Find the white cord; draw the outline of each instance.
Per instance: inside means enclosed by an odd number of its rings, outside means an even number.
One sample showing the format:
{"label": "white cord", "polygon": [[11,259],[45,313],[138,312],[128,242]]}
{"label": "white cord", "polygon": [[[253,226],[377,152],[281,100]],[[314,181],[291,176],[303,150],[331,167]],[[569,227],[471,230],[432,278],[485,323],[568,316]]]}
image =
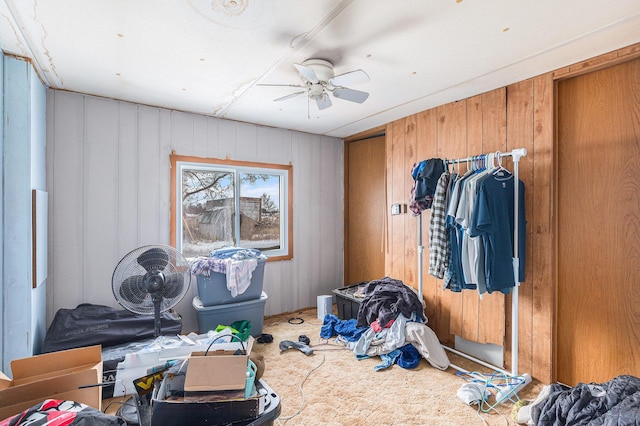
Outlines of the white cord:
{"label": "white cord", "polygon": [[[480,418],[483,423],[484,426],[488,426],[487,422],[480,412],[481,411],[480,406],[480,404],[478,404],[478,408],[476,412],[476,415]],[[509,421],[505,415],[501,413],[493,407],[490,408],[498,414],[504,419],[505,423],[506,426],[509,426]]]}
{"label": "white cord", "polygon": [[[314,371],[324,364],[325,360],[325,355],[323,355],[322,362],[318,365],[310,370],[305,376],[299,386],[300,391],[302,396],[301,401],[300,407],[293,415],[285,417],[281,417],[277,419],[279,425],[284,424],[289,420],[295,417],[300,414],[304,407],[305,402],[305,398],[303,389],[303,385],[312,372]],[[284,420],[284,423],[280,423],[280,420]]]}

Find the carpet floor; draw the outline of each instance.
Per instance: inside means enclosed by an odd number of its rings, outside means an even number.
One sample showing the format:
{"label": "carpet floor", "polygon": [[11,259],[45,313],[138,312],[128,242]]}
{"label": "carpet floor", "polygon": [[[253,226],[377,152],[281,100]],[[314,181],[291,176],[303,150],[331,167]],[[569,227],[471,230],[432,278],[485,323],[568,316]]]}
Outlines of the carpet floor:
{"label": "carpet floor", "polygon": [[[281,413],[274,423],[282,425],[407,425],[517,425],[512,416],[513,402],[508,400],[491,408],[496,403],[495,390],[484,405],[467,405],[457,394],[458,389],[471,378],[451,368],[445,371],[435,368],[423,358],[416,369],[406,369],[396,365],[377,371],[373,368],[381,363],[381,357],[374,357],[360,360],[350,351],[334,339],[326,340],[320,338],[321,319],[317,318],[316,308],[310,308],[302,311],[265,318],[262,332],[273,337],[272,343],[255,343],[253,351],[264,356],[265,366],[263,378],[281,399]],[[494,372],[457,355],[447,352],[452,363],[466,370],[480,372],[486,377]],[[308,336],[313,353],[309,355],[294,347],[281,351],[279,343],[286,340],[297,342],[301,336]],[[534,381],[518,392],[520,399],[535,399],[543,385]]]}

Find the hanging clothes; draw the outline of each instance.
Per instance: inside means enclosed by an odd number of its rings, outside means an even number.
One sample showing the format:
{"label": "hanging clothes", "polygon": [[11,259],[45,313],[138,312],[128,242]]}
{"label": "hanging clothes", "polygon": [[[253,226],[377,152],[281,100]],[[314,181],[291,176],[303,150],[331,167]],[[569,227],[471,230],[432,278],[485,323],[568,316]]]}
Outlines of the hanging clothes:
{"label": "hanging clothes", "polygon": [[419,215],[423,210],[431,208],[436,187],[437,182],[444,170],[444,163],[442,159],[438,158],[431,158],[433,159],[424,160],[414,164],[411,173],[414,183],[411,191],[409,207],[415,216]]}
{"label": "hanging clothes", "polygon": [[[480,298],[486,293],[498,291],[508,295],[517,283],[524,281],[526,240],[526,226],[524,196],[524,183],[519,180],[519,253],[520,261],[517,277],[514,271],[513,247],[514,213],[513,176],[507,169],[493,165],[494,157],[490,155],[472,158],[473,163],[464,175],[460,176],[445,171],[438,181],[434,195],[430,226],[429,247],[430,258],[429,273],[437,278],[444,278],[443,288],[458,292],[468,289],[477,289]],[[442,211],[446,212],[443,219]]]}
{"label": "hanging clothes", "polygon": [[525,280],[526,234],[525,201],[524,196],[525,190],[524,183],[519,179],[519,200],[518,219],[519,223],[518,250],[520,259],[517,277],[514,271],[513,255],[514,251],[514,177],[511,173],[502,172],[491,175],[479,184],[476,204],[470,226],[470,236],[481,236],[484,246],[484,264],[485,280],[488,292],[499,291],[508,295],[512,287]]}
{"label": "hanging clothes", "polygon": [[462,286],[460,272],[457,266],[459,265],[458,232],[455,226],[454,214],[455,210],[453,206],[457,205],[459,197],[459,183],[460,176],[455,174],[451,177],[447,198],[448,198],[447,211],[445,217],[446,232],[449,239],[449,261],[445,272],[443,288],[458,292],[462,291]]}
{"label": "hanging clothes", "polygon": [[448,231],[446,225],[446,210],[448,203],[448,189],[451,178],[449,171],[445,170],[440,177],[437,183],[433,200],[429,231],[429,274],[437,278],[442,279],[448,267],[450,255],[450,248]]}
{"label": "hanging clothes", "polygon": [[466,179],[473,175],[474,171],[470,170],[462,176],[459,176],[454,183],[447,212],[446,222],[449,233],[451,256],[447,271],[446,271],[444,284],[443,288],[447,288],[455,292],[459,292],[465,289],[476,289],[476,284],[466,282],[462,265],[462,248],[465,230],[456,219],[458,207],[461,197],[465,190],[464,188]]}
{"label": "hanging clothes", "polygon": [[463,230],[461,248],[460,246],[461,254],[462,269],[466,284],[469,289],[471,284],[475,285],[481,298],[486,291],[484,268],[484,248],[480,237],[471,235],[469,231],[472,216],[475,206],[477,191],[477,185],[489,176],[494,167],[490,166],[486,167],[487,161],[485,156],[477,157],[473,166],[474,172],[470,177],[465,180],[464,191],[461,195],[456,214],[456,221]]}

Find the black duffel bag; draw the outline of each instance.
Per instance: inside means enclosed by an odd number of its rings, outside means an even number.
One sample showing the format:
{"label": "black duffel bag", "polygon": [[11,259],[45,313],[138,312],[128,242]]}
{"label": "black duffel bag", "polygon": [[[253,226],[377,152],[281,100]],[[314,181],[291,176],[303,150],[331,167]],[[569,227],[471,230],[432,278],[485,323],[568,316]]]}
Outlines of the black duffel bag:
{"label": "black duffel bag", "polygon": [[[103,348],[154,337],[154,317],[139,315],[123,309],[115,309],[107,306],[90,304],[80,304],[74,309],[59,309],[47,331],[41,353],[46,353],[100,344]],[[169,311],[161,313],[161,335],[179,335],[183,327],[181,318],[176,312]]]}

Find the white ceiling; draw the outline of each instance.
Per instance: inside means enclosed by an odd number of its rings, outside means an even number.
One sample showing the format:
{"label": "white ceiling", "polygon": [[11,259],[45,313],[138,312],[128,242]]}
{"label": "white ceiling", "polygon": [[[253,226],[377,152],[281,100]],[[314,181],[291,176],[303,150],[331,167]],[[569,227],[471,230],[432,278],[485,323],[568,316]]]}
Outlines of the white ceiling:
{"label": "white ceiling", "polygon": [[[30,58],[46,85],[50,87],[236,120],[339,137],[348,136],[442,104],[472,96],[640,41],[640,0],[260,0],[0,0],[0,45],[4,52]],[[299,84],[301,80],[293,65],[311,57],[331,60],[337,75],[362,68],[371,80],[351,88],[371,93],[363,104],[333,98],[332,108],[318,110],[305,96],[277,102],[272,101],[300,89],[257,85],[267,83]]]}

